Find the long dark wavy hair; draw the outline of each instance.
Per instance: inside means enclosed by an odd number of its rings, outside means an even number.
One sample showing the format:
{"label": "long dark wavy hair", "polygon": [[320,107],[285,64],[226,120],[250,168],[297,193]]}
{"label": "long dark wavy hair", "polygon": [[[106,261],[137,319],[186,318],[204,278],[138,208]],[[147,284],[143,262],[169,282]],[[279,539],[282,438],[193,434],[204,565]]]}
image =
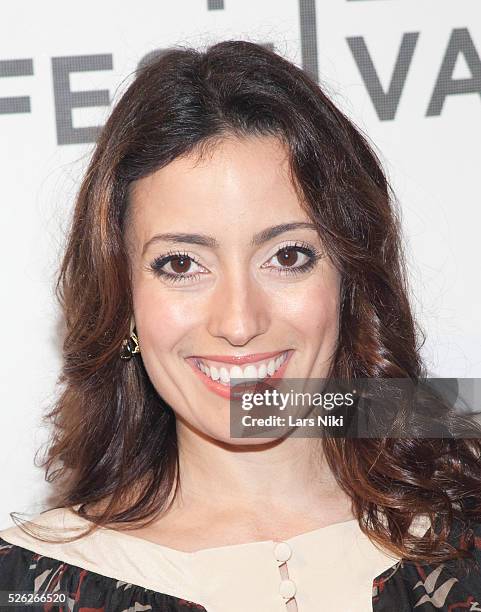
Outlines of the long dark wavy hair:
{"label": "long dark wavy hair", "polygon": [[[179,47],[169,49],[143,66],[114,108],[99,138],[76,201],[66,252],[60,268],[56,290],[66,324],[59,398],[45,418],[53,425],[51,441],[42,462],[48,481],[56,483],[56,507],[79,506],[78,513],[96,525],[140,526],[150,523],[166,509],[170,492],[178,489],[178,460],[174,410],[157,394],[138,355],[127,362],[118,358],[122,342],[128,336],[132,305],[128,254],[124,238],[131,183],[162,168],[180,156],[199,151],[227,135],[275,135],[288,145],[292,180],[333,261],[342,273],[339,339],[332,366],[332,376],[345,379],[367,377],[419,379],[426,373],[419,353],[424,337],[411,312],[397,205],[379,160],[366,138],[306,73],[273,51],[251,42],[232,40],[217,43],[203,51]],[[480,441],[475,439],[373,439],[323,438],[324,455],[340,487],[351,497],[353,510],[362,530],[375,542],[405,559],[429,562],[464,555],[447,543],[453,520],[478,521],[481,516]],[[425,514],[440,527],[426,540],[408,532],[414,517]]]}

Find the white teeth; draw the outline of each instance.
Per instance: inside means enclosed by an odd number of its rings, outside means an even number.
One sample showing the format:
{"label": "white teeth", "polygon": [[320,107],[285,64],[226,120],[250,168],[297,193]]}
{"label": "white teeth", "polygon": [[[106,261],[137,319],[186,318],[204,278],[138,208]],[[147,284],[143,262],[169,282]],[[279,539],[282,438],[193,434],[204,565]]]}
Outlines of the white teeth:
{"label": "white teeth", "polygon": [[239,366],[235,365],[236,366],[231,367],[230,372],[230,379],[235,378],[244,378],[243,371]]}
{"label": "white teeth", "polygon": [[253,365],[248,365],[244,370],[244,377],[247,378],[251,378],[256,379],[258,376],[257,368]]}
{"label": "white teeth", "polygon": [[218,380],[220,376],[220,374],[219,370],[215,366],[211,366],[210,369],[210,375],[213,380]]}
{"label": "white teeth", "polygon": [[219,367],[213,366],[208,366],[198,359],[195,362],[197,366],[205,375],[210,377],[214,381],[220,380],[220,382],[226,385],[230,384],[231,379],[263,379],[267,376],[272,376],[279,368],[283,364],[287,357],[287,352],[284,352],[278,357],[267,362],[262,362],[259,366],[249,364],[242,368],[236,364],[229,369],[224,366]]}

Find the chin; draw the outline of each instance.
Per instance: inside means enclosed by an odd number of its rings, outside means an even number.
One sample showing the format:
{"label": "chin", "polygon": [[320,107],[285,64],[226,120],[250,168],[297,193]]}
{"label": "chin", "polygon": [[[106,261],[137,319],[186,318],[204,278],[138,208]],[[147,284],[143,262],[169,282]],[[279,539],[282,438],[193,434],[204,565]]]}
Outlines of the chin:
{"label": "chin", "polygon": [[269,448],[278,444],[286,436],[280,436],[276,438],[259,438],[255,437],[247,438],[217,438],[216,441],[233,448],[242,448],[247,450],[247,447],[252,447],[248,450],[260,450],[263,448]]}
{"label": "chin", "polygon": [[231,447],[245,447],[250,446],[258,448],[265,446],[274,446],[280,442],[282,438],[286,438],[286,433],[282,432],[278,436],[264,437],[231,437],[230,432],[230,426],[228,422],[222,429],[217,422],[214,426],[198,424],[195,426],[191,424],[188,425],[189,429],[205,439],[215,443]]}

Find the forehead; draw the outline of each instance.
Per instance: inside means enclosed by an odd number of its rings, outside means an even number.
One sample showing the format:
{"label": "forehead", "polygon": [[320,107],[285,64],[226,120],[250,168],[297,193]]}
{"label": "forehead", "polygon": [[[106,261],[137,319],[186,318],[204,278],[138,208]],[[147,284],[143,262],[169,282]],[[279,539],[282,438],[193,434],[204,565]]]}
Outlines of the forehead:
{"label": "forehead", "polygon": [[253,136],[244,138],[236,137],[227,137],[208,147],[202,157],[196,152],[178,158],[154,173],[135,182],[131,187],[130,200],[130,217],[138,232],[145,235],[154,223],[156,229],[168,229],[197,230],[202,227],[212,233],[216,231],[235,232],[241,227],[279,223],[283,221],[308,220],[290,176],[287,146],[274,136]]}

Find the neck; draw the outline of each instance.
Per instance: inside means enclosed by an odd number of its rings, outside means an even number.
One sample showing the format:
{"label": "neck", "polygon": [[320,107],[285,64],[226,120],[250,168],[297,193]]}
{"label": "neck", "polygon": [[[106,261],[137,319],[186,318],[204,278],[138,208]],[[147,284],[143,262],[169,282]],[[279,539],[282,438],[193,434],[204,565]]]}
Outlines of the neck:
{"label": "neck", "polygon": [[180,498],[174,502],[180,507],[197,507],[203,510],[210,508],[216,513],[225,514],[230,512],[257,520],[266,520],[274,509],[276,517],[308,517],[315,527],[352,519],[350,499],[339,487],[323,456],[321,438],[296,438],[290,437],[265,443],[244,445],[223,443],[199,434],[178,421],[177,426],[180,478]]}

